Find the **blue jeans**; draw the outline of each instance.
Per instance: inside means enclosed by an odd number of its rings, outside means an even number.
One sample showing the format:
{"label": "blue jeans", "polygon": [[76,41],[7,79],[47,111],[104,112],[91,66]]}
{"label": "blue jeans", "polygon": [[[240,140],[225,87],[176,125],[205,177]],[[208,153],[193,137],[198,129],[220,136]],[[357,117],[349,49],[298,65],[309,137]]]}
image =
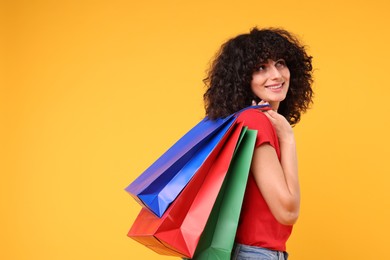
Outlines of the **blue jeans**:
{"label": "blue jeans", "polygon": [[250,246],[239,244],[235,244],[235,246],[232,253],[232,260],[287,260],[288,256],[286,252],[270,250],[268,249],[254,246]]}

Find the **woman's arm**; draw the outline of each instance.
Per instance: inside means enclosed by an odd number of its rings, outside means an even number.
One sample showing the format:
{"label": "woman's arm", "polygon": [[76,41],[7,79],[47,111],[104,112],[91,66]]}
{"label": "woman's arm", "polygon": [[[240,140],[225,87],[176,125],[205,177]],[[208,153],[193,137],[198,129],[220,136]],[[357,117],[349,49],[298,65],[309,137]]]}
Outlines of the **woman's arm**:
{"label": "woman's arm", "polygon": [[297,159],[294,134],[291,127],[285,118],[276,112],[271,110],[264,112],[274,126],[279,139],[281,155],[281,160],[280,162],[275,150],[270,144],[266,143],[261,145],[255,149],[252,165],[252,170],[256,182],[266,202],[277,221],[285,225],[293,225],[296,221],[299,215],[300,199],[300,193],[298,175]]}

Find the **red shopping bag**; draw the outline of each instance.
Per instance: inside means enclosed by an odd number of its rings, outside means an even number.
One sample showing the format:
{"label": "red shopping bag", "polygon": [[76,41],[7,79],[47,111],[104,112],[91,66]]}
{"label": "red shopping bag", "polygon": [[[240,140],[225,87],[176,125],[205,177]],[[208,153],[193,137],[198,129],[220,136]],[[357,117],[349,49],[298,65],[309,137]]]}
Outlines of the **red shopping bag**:
{"label": "red shopping bag", "polygon": [[223,139],[214,150],[210,156],[211,159],[204,163],[182,192],[165,212],[161,218],[158,217],[145,208],[142,209],[128,233],[128,236],[141,243],[160,254],[192,258],[199,240],[225,178],[242,129],[244,125],[236,123],[231,131]]}

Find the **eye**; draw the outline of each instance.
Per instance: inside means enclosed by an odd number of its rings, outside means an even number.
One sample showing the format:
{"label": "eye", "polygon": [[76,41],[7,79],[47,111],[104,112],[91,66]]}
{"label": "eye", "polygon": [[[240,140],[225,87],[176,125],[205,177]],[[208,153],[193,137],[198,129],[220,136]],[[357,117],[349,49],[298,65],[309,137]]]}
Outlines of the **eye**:
{"label": "eye", "polygon": [[279,60],[277,60],[275,64],[275,66],[279,68],[283,68],[286,67],[286,63],[285,60],[281,59]]}
{"label": "eye", "polygon": [[266,69],[266,66],[264,65],[260,65],[257,69],[257,71],[262,71]]}

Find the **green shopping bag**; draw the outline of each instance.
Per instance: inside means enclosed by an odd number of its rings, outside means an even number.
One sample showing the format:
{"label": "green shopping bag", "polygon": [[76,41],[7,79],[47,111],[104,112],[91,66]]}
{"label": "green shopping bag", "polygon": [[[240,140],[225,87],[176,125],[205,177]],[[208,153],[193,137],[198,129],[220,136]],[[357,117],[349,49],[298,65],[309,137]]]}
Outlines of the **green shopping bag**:
{"label": "green shopping bag", "polygon": [[242,204],[251,163],[257,134],[257,130],[245,130],[244,133],[236,151],[228,171],[227,177],[222,187],[201,237],[195,252],[193,259],[200,260],[227,260],[231,258],[231,254],[234,243],[237,228]]}

